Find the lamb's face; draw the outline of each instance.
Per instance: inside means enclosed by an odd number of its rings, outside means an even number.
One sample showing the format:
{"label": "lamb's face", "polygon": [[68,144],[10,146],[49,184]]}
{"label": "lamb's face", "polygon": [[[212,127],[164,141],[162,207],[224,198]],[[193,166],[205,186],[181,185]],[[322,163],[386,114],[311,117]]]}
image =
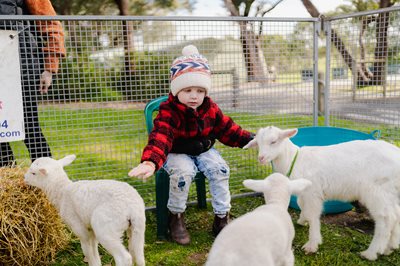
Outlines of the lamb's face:
{"label": "lamb's face", "polygon": [[45,185],[50,182],[49,177],[49,173],[62,170],[62,166],[55,160],[51,158],[47,157],[43,157],[34,161],[24,176],[24,181],[29,185],[41,188],[44,188]]}

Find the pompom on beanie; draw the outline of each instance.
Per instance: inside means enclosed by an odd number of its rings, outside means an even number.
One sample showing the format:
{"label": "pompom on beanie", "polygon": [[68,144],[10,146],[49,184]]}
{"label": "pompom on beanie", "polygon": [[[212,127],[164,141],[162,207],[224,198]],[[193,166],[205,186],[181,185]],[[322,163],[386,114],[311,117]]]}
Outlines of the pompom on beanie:
{"label": "pompom on beanie", "polygon": [[187,45],[182,50],[182,55],[174,60],[170,69],[171,92],[175,97],[179,91],[185,88],[195,86],[204,88],[207,95],[211,86],[211,71],[206,58],[199,53],[197,48],[193,45]]}

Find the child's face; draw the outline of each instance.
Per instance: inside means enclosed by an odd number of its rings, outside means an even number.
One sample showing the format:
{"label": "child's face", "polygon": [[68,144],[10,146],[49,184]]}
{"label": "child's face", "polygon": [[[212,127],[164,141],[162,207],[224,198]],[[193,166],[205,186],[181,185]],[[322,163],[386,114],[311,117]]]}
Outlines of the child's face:
{"label": "child's face", "polygon": [[188,107],[195,109],[200,106],[203,102],[206,94],[206,90],[204,88],[200,87],[188,87],[179,91],[177,95],[178,99],[180,102]]}

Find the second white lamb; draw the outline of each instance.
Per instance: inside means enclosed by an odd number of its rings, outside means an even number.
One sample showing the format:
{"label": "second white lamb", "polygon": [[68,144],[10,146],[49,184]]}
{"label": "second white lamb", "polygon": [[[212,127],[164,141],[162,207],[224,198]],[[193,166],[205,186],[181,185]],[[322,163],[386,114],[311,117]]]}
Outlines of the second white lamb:
{"label": "second white lamb", "polygon": [[275,173],[263,180],[245,180],[243,183],[246,187],[255,191],[264,193],[266,205],[261,206],[250,212],[234,220],[223,229],[216,239],[212,247],[205,266],[216,266],[253,265],[251,266],[266,265],[272,266],[279,265],[294,265],[294,257],[292,249],[292,243],[295,233],[294,227],[290,216],[287,210],[289,203],[291,194],[298,194],[306,188],[311,186],[311,181],[303,179],[290,180],[285,176],[279,173]]}

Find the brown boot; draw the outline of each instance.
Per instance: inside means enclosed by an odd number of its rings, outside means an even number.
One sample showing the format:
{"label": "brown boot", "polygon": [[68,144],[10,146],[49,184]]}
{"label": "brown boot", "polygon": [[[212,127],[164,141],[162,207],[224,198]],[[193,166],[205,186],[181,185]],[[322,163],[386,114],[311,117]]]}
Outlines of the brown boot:
{"label": "brown boot", "polygon": [[173,241],[177,243],[182,245],[186,245],[190,244],[190,236],[186,228],[184,221],[184,213],[182,213],[172,214],[170,211],[169,216],[169,225],[170,235]]}
{"label": "brown boot", "polygon": [[229,213],[228,213],[224,216],[226,217],[221,218],[217,215],[215,215],[212,229],[214,236],[217,236],[220,232],[229,222]]}

